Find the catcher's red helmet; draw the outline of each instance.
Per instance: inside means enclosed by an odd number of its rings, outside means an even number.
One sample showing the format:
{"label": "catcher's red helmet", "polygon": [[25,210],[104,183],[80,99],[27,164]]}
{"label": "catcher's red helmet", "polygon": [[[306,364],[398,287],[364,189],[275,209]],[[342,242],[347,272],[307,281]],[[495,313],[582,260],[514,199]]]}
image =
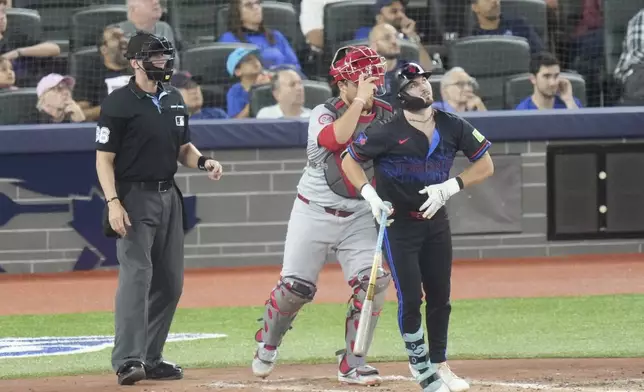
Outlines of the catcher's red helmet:
{"label": "catcher's red helmet", "polygon": [[375,82],[378,89],[376,94],[381,95],[385,93],[384,78],[386,71],[386,60],[374,50],[366,46],[347,46],[339,49],[335,54],[330,69],[329,74],[333,79],[334,84],[340,81],[347,80],[354,83],[358,83],[360,75],[363,74],[379,78]]}

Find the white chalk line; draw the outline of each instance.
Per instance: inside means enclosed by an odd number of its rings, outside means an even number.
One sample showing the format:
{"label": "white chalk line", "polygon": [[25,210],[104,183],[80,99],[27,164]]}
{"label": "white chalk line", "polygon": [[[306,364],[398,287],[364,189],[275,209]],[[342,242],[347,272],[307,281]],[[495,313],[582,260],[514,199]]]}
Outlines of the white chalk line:
{"label": "white chalk line", "polygon": [[[300,378],[289,378],[266,380],[254,383],[250,382],[242,383],[236,383],[219,381],[211,383],[210,387],[224,388],[243,389],[258,388],[264,391],[273,391],[310,392],[364,392],[364,388],[352,390],[344,389],[314,388],[309,385],[302,386],[292,385],[274,385],[292,382],[313,382],[323,380],[332,380],[328,377],[318,376],[320,377]],[[634,390],[612,389],[602,389],[594,387],[574,386],[576,387],[558,387],[553,385],[536,383],[504,382],[482,381],[472,380],[470,384],[475,385],[491,387],[497,386],[498,387],[515,388],[529,390],[544,390],[558,392],[635,392]],[[394,375],[392,376],[382,376],[383,381],[415,381],[410,377]]]}

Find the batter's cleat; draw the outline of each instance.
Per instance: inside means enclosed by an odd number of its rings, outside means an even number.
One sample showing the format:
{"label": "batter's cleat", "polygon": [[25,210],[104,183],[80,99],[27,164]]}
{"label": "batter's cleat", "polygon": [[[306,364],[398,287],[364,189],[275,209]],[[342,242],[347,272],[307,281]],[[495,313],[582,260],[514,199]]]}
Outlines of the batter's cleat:
{"label": "batter's cleat", "polygon": [[118,385],[133,385],[137,382],[145,379],[146,375],[145,369],[143,363],[139,361],[129,361],[124,364],[120,366],[116,373],[118,378]]}
{"label": "batter's cleat", "polygon": [[268,377],[274,368],[278,353],[277,348],[271,346],[267,346],[263,343],[258,343],[258,347],[252,362],[252,370],[254,375],[258,377],[264,378]]}
{"label": "batter's cleat", "polygon": [[349,366],[346,359],[346,350],[341,350],[336,353],[339,364],[338,375],[338,379],[341,383],[368,386],[376,386],[382,384],[382,379],[377,369],[367,364],[354,368]]}
{"label": "batter's cleat", "polygon": [[[448,387],[440,377],[440,376],[437,372],[433,374],[426,375],[421,373],[409,364],[409,368],[413,377],[418,381],[423,391],[424,392],[451,392]],[[428,372],[432,372],[429,369]]]}
{"label": "batter's cleat", "polygon": [[146,367],[146,379],[151,380],[179,380],[183,378],[183,369],[179,366],[175,364],[165,361],[159,362],[159,364],[152,368]]}
{"label": "batter's cleat", "polygon": [[464,392],[470,390],[470,385],[463,379],[454,374],[446,362],[434,364],[437,370],[439,376],[447,386],[450,392]]}

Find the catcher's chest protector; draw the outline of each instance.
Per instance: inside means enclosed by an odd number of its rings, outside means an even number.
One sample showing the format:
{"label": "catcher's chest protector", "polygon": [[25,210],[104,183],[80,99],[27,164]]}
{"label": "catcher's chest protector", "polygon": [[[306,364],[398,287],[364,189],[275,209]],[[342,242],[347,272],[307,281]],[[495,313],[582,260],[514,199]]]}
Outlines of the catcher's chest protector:
{"label": "catcher's chest protector", "polygon": [[[341,159],[342,150],[335,153],[330,153],[325,157],[324,166],[325,179],[330,189],[335,193],[343,197],[353,199],[360,199],[362,198],[355,188],[346,177],[341,168],[342,157]],[[371,125],[386,122],[393,116],[393,111],[391,107],[387,102],[374,98],[373,108],[375,112],[375,116],[371,123],[358,123],[352,137],[352,141],[354,140]],[[337,96],[326,101],[325,107],[336,115],[336,118],[340,118],[347,110],[347,105]],[[367,178],[371,183],[374,173],[372,160],[361,165],[366,174]]]}

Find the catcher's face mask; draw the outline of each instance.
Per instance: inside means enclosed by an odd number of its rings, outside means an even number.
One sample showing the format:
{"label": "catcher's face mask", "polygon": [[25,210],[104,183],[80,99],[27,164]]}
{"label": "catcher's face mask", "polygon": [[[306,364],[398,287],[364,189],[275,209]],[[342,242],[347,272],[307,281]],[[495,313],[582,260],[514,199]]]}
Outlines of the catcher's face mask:
{"label": "catcher's face mask", "polygon": [[376,86],[375,96],[382,96],[387,92],[385,87],[384,78],[386,71],[386,60],[372,49],[366,46],[360,46],[354,47],[350,46],[341,48],[335,53],[329,73],[333,79],[333,83],[337,83],[341,81],[347,81],[357,85],[359,81],[360,75],[364,74],[369,77],[376,77],[377,79],[374,83]]}
{"label": "catcher's face mask", "polygon": [[143,44],[141,50],[135,54],[134,59],[141,60],[143,69],[146,73],[147,77],[151,80],[163,82],[169,82],[173,72],[175,55],[175,51],[172,44],[164,37],[151,37],[148,41]]}

